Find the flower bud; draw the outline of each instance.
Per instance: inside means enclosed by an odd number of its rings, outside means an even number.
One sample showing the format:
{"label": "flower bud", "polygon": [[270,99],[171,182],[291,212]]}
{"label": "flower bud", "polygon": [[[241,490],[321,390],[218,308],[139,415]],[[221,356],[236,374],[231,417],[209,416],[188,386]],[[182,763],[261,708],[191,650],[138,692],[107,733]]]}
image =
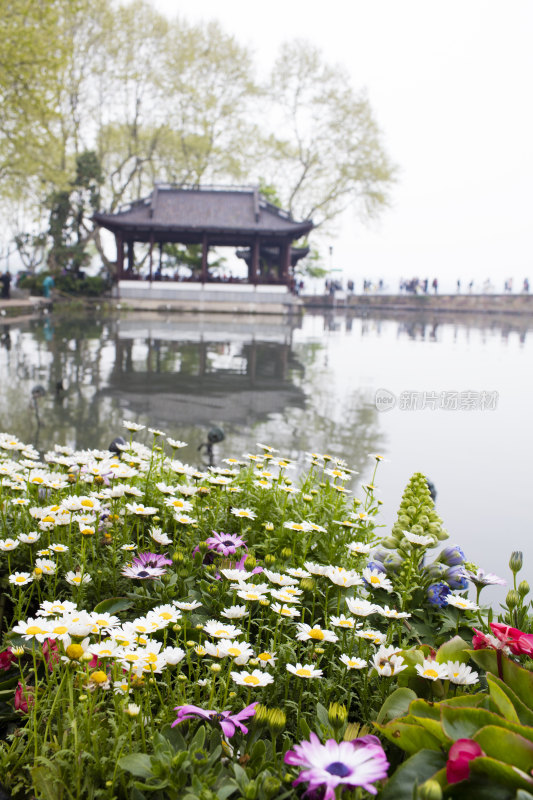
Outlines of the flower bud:
{"label": "flower bud", "polygon": [[267,567],[269,567],[273,566],[276,562],[276,557],[272,554],[267,554],[266,556],[265,554],[264,562]]}
{"label": "flower bud", "polygon": [[244,564],[245,569],[249,572],[253,571],[257,565],[257,561],[254,555],[251,554],[246,557]]}
{"label": "flower bud", "polygon": [[433,779],[429,779],[422,783],[418,788],[416,797],[420,800],[442,800],[443,795],[441,786],[437,780]]}
{"label": "flower bud", "polygon": [[513,573],[516,573],[520,571],[523,565],[523,551],[513,551],[510,558],[509,565],[510,568]]}
{"label": "flower bud", "polygon": [[518,592],[512,589],[507,593],[506,600],[507,608],[512,609],[516,607],[520,604],[520,596]]}
{"label": "flower bud", "polygon": [[305,591],[312,591],[315,589],[316,583],[314,579],[310,577],[306,577],[306,578],[301,579],[300,584],[301,588]]}
{"label": "flower bud", "polygon": [[175,564],[179,564],[184,562],[185,558],[184,554],[180,551],[175,551],[172,555],[172,560]]}
{"label": "flower bud", "polygon": [[283,560],[287,560],[291,558],[292,554],[292,550],[289,548],[283,548],[280,555]]}
{"label": "flower bud", "polygon": [[257,796],[257,784],[255,780],[250,780],[244,789],[244,796],[245,800],[254,800]]}
{"label": "flower bud", "polygon": [[452,567],[460,565],[466,561],[464,553],[460,547],[456,545],[452,545],[443,549],[439,555],[437,560],[440,562]]}
{"label": "flower bud", "polygon": [[279,794],[281,787],[281,783],[279,779],[273,776],[268,775],[264,780],[262,787],[264,793],[267,799],[268,800],[275,797]]}
{"label": "flower bud", "polygon": [[328,719],[331,726],[334,730],[339,730],[343,727],[347,720],[348,714],[346,707],[342,704],[334,702],[329,704],[328,715]]}
{"label": "flower bud", "polygon": [[268,715],[269,711],[268,707],[261,704],[258,704],[255,709],[255,713],[253,719],[254,723],[258,725],[263,725],[267,724],[268,720]]}
{"label": "flower bud", "polygon": [[284,730],[286,723],[286,716],[284,711],[278,708],[273,708],[268,711],[267,719],[267,723],[270,730],[273,735],[276,735],[280,733]]}
{"label": "flower bud", "polygon": [[205,554],[209,549],[209,547],[206,541],[200,541],[198,545],[199,551],[203,554]]}
{"label": "flower bud", "polygon": [[519,583],[517,590],[521,597],[525,597],[529,592],[530,591],[530,587],[527,581],[525,580],[524,580]]}

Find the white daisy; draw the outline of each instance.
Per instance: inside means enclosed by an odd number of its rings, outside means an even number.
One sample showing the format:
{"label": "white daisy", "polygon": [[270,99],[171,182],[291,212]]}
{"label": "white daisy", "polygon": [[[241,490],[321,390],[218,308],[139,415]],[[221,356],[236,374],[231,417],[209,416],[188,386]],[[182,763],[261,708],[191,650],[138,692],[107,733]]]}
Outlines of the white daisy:
{"label": "white daisy", "polygon": [[319,669],[316,669],[313,665],[309,664],[302,665],[299,661],[296,665],[288,664],[286,666],[287,671],[299,677],[308,679],[313,678],[322,678],[323,671]]}
{"label": "white daisy", "polygon": [[447,677],[448,671],[446,664],[441,664],[434,660],[425,658],[422,665],[416,663],[415,668],[419,676],[434,681]]}
{"label": "white daisy", "polygon": [[373,589],[383,589],[388,592],[392,592],[393,588],[391,581],[387,578],[385,574],[376,569],[371,569],[367,567],[362,572],[362,576],[366,583]]}
{"label": "white daisy", "polygon": [[462,610],[476,611],[479,610],[479,606],[473,602],[458,595],[451,593],[446,596],[445,601],[446,603]]}
{"label": "white daisy", "polygon": [[446,673],[445,677],[453,683],[460,685],[471,685],[478,682],[478,672],[473,671],[471,667],[463,663],[457,661],[453,662],[449,661],[444,665],[446,669]]}
{"label": "white daisy", "polygon": [[338,639],[337,635],[329,630],[323,629],[318,626],[312,627],[304,623],[296,623],[298,631],[296,638],[301,641],[313,640],[318,641],[336,642]]}
{"label": "white daisy", "polygon": [[344,654],[343,653],[340,657],[341,662],[350,670],[353,669],[360,669],[364,668],[367,664],[366,660]]}
{"label": "white daisy", "polygon": [[231,676],[234,682],[240,685],[248,687],[261,687],[266,686],[274,682],[273,676],[266,672],[256,669],[249,673],[245,671],[239,672],[230,672]]}

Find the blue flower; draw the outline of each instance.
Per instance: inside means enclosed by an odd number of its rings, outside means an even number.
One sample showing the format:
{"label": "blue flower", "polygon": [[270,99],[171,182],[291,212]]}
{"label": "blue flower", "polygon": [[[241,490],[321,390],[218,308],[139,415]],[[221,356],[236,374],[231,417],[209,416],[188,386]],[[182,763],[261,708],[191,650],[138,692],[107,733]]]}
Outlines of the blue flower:
{"label": "blue flower", "polygon": [[428,601],[432,605],[442,608],[447,604],[446,598],[450,593],[450,589],[445,583],[436,583],[429,586],[427,591]]}
{"label": "blue flower", "polygon": [[386,570],[383,564],[379,561],[369,561],[366,566],[366,568],[376,570],[381,573],[386,574]]}
{"label": "blue flower", "polygon": [[438,561],[439,561],[451,567],[459,565],[464,563],[466,559],[465,554],[459,546],[455,545],[451,545],[442,550],[438,557]]}
{"label": "blue flower", "polygon": [[467,574],[462,565],[458,565],[449,568],[444,575],[444,579],[449,585],[452,590],[465,590],[468,586],[468,581]]}

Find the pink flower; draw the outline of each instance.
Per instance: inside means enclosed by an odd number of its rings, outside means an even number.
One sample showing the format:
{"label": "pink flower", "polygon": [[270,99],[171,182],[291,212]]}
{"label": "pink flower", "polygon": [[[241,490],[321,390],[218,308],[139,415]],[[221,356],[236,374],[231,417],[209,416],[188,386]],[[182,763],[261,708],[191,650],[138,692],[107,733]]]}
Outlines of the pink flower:
{"label": "pink flower", "polygon": [[284,759],[287,764],[304,767],[292,785],[296,785],[303,781],[308,783],[308,793],[320,788],[324,789],[323,800],[334,800],[337,786],[352,788],[360,786],[373,795],[377,793],[374,782],[386,778],[389,765],[382,747],[377,737],[370,735],[350,741],[337,742],[331,738],[323,745],[315,733],[310,733],[310,741],[302,742],[286,753]]}
{"label": "pink flower", "polygon": [[215,710],[205,710],[199,707],[192,705],[187,705],[175,707],[177,714],[177,718],[172,724],[172,728],[188,718],[198,717],[219,723],[226,737],[231,738],[238,728],[244,734],[248,734],[248,729],[241,721],[255,715],[255,709],[258,703],[254,702],[236,714],[233,714],[229,711],[218,712]]}
{"label": "pink flower", "polygon": [[34,687],[28,686],[24,686],[19,680],[14,698],[14,704],[15,710],[23,714],[28,714],[29,708],[33,706],[34,698]]}
{"label": "pink flower", "polygon": [[7,648],[6,650],[0,653],[0,670],[4,671],[8,671],[10,669],[12,662],[16,659],[12,652],[11,648]]}
{"label": "pink flower", "polygon": [[58,646],[55,640],[48,638],[46,638],[42,646],[43,655],[46,662],[48,666],[50,672],[52,672],[56,664],[60,662],[59,650]]}
{"label": "pink flower", "polygon": [[490,623],[490,627],[495,636],[506,644],[515,655],[533,655],[533,635],[525,633],[515,628],[499,623]]}
{"label": "pink flower", "polygon": [[511,651],[514,655],[533,655],[533,635],[525,633],[517,629],[501,623],[490,623],[490,627],[494,635],[485,634],[474,628],[475,634],[473,638],[473,645],[474,649],[490,649]]}
{"label": "pink flower", "polygon": [[448,755],[448,759],[446,767],[446,775],[448,784],[453,784],[468,779],[470,771],[469,762],[474,759],[484,755],[482,750],[478,743],[470,739],[459,739],[451,747]]}

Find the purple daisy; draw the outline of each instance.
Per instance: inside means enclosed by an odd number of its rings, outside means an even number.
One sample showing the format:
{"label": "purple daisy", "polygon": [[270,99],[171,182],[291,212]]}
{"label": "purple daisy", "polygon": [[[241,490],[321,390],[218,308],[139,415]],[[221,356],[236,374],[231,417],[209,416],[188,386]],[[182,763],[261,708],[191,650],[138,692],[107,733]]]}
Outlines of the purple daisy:
{"label": "purple daisy", "polygon": [[242,724],[242,720],[247,719],[255,715],[255,707],[259,704],[255,702],[234,715],[229,711],[218,712],[215,710],[205,710],[199,707],[192,705],[179,706],[174,709],[177,713],[177,719],[172,723],[171,727],[175,726],[187,719],[198,717],[219,723],[222,729],[224,734],[228,739],[232,737],[238,728],[244,734],[248,733],[248,728]]}
{"label": "purple daisy", "polygon": [[132,561],[133,565],[138,566],[157,568],[162,568],[168,565],[172,565],[172,560],[167,558],[165,554],[161,555],[150,552],[145,552],[133,557]]}
{"label": "purple daisy", "polygon": [[125,568],[121,571],[121,575],[136,579],[153,579],[166,574],[166,569],[148,566],[144,566],[141,564],[133,564],[130,566]]}
{"label": "purple daisy", "polygon": [[322,744],[315,733],[310,733],[310,741],[302,742],[286,753],[284,759],[287,764],[304,768],[293,783],[294,787],[301,782],[309,783],[308,793],[322,787],[325,791],[323,800],[335,800],[335,791],[338,786],[352,788],[360,786],[372,794],[377,794],[377,789],[373,786],[373,782],[386,778],[389,764],[381,744],[376,736],[368,735],[358,739],[337,743],[333,738]]}
{"label": "purple daisy", "polygon": [[242,547],[246,548],[246,542],[237,534],[230,534],[220,533],[213,531],[213,536],[208,538],[206,541],[207,546],[211,549],[225,556],[227,556],[235,553],[238,547]]}
{"label": "purple daisy", "polygon": [[138,579],[151,579],[159,577],[167,573],[165,567],[174,563],[164,555],[156,554],[149,552],[145,552],[133,557],[131,565],[123,569],[121,573],[123,576]]}

